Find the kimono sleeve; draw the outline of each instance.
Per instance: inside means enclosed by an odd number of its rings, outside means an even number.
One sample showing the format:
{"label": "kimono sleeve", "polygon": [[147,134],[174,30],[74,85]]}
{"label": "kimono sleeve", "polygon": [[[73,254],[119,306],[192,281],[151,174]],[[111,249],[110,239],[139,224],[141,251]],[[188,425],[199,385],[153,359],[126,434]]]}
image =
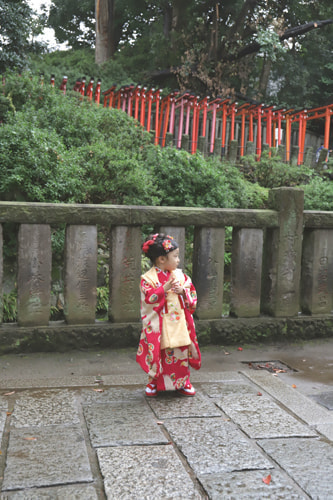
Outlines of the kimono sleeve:
{"label": "kimono sleeve", "polygon": [[187,308],[192,315],[195,312],[197,304],[197,295],[196,290],[190,278],[186,275],[185,274],[185,278],[184,291],[185,295],[184,299],[186,310]]}

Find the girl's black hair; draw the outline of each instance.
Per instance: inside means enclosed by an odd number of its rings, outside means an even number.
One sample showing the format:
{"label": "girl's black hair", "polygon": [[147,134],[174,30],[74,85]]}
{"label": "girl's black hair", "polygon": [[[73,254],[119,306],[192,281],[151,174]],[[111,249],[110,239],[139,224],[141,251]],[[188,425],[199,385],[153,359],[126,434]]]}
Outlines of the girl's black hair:
{"label": "girl's black hair", "polygon": [[146,256],[154,263],[158,257],[162,256],[166,256],[169,252],[174,250],[178,248],[178,244],[172,237],[167,235],[163,233],[158,233],[149,236],[142,246],[142,249]]}

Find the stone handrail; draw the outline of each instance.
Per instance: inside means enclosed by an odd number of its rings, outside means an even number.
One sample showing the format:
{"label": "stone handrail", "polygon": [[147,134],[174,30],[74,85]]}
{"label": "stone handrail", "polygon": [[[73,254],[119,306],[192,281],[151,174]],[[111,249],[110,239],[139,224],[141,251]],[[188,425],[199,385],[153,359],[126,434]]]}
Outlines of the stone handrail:
{"label": "stone handrail", "polygon": [[[248,325],[260,335],[271,339],[274,328],[285,334],[286,322],[290,317],[288,331],[309,328],[309,319],[320,318],[322,335],[332,332],[333,286],[333,212],[303,211],[304,192],[298,189],[278,188],[270,191],[268,210],[259,210],[95,205],[0,202],[0,223],[15,223],[19,225],[17,290],[18,298],[18,324],[10,326],[3,324],[0,333],[0,343],[5,351],[13,348],[13,343],[31,348],[33,336],[50,338],[51,331],[56,340],[51,348],[56,348],[60,341],[55,331],[75,335],[85,331],[96,340],[103,331],[103,344],[112,345],[112,338],[123,335],[131,325],[131,340],[138,337],[140,310],[138,287],[141,271],[142,226],[147,225],[171,234],[178,240],[182,257],[185,253],[185,230],[194,225],[192,276],[198,295],[197,321],[199,334],[209,342],[231,341],[241,338],[242,333],[231,333],[239,327],[246,339]],[[51,249],[51,226],[66,224],[64,263],[64,305],[65,322],[50,323],[52,254]],[[101,323],[95,320],[97,275],[97,225],[110,228],[109,321]],[[230,318],[222,316],[224,278],[225,227],[232,226],[232,256]],[[1,257],[0,277],[2,281],[3,265]],[[0,241],[2,250],[2,229]]]}

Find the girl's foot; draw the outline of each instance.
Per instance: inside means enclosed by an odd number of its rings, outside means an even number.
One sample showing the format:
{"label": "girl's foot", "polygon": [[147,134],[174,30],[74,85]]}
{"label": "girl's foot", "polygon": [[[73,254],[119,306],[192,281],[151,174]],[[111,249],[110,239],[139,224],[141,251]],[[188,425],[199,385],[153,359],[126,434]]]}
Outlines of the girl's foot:
{"label": "girl's foot", "polygon": [[196,392],[194,388],[191,384],[189,380],[188,380],[183,388],[179,389],[178,392],[179,393],[182,395],[187,396],[193,396],[197,393]]}
{"label": "girl's foot", "polygon": [[145,391],[145,395],[149,397],[152,397],[157,396],[157,388],[156,384],[155,384],[151,382],[147,384]]}

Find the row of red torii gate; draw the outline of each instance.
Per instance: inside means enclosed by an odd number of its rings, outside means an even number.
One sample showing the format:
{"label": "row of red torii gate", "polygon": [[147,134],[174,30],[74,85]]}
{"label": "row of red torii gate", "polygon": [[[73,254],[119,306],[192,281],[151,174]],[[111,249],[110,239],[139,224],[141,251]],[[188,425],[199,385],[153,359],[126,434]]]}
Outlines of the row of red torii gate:
{"label": "row of red torii gate", "polygon": [[[292,130],[297,132],[297,164],[301,165],[304,161],[307,125],[308,120],[324,119],[324,136],[323,145],[325,149],[329,149],[331,119],[333,114],[333,104],[315,108],[298,110],[280,108],[247,102],[238,103],[229,98],[218,97],[213,99],[206,97],[202,98],[188,91],[184,92],[174,91],[164,96],[162,90],[134,84],[123,86],[117,90],[116,85],[112,85],[108,90],[101,92],[101,80],[97,81],[94,89],[94,78],[88,82],[83,78],[76,81],[73,90],[100,104],[103,95],[103,107],[120,109],[136,119],[146,130],[154,135],[154,143],[163,147],[168,144],[167,137],[170,134],[176,147],[181,148],[185,137],[189,138],[189,150],[193,155],[197,151],[200,138],[207,141],[208,153],[213,154],[218,140],[222,158],[227,154],[229,144],[235,140],[236,122],[240,130],[237,138],[240,158],[245,155],[247,142],[255,144],[254,151],[259,160],[264,148],[273,148],[281,145],[284,135],[285,162],[291,161]],[[66,94],[68,81],[65,75],[59,87]],[[52,74],[51,85],[55,86],[55,80]],[[221,134],[217,135],[217,128],[220,124]]]}

